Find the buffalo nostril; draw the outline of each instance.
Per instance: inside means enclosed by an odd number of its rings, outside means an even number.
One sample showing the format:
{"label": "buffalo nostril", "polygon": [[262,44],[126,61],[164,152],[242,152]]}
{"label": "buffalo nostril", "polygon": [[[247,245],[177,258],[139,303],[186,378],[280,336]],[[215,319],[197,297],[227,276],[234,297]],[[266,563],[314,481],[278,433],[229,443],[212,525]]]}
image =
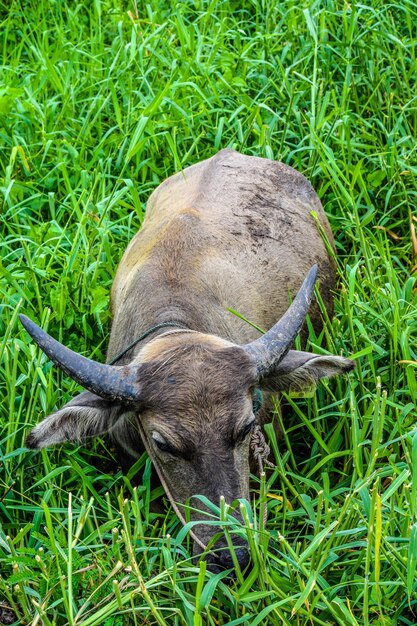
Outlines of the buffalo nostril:
{"label": "buffalo nostril", "polygon": [[212,573],[215,574],[219,573],[227,569],[221,562],[220,558],[216,555],[210,553],[205,556],[204,560],[206,561],[207,565],[207,570]]}
{"label": "buffalo nostril", "polygon": [[[236,558],[240,568],[242,569],[246,568],[250,561],[250,554],[246,548],[235,548],[234,551]],[[233,568],[234,564],[232,555],[229,550],[222,550],[219,556],[220,562],[222,566],[226,569]]]}
{"label": "buffalo nostril", "polygon": [[241,569],[242,569],[246,568],[249,564],[251,560],[249,551],[245,548],[240,548],[235,551],[238,562]]}
{"label": "buffalo nostril", "polygon": [[[229,569],[234,570],[235,564],[232,555],[228,549],[223,549],[215,554],[208,554],[204,557],[207,563],[207,570],[214,574],[216,574]],[[250,554],[246,548],[240,547],[242,548],[235,548],[234,551],[235,556],[241,570],[245,569],[250,563]],[[229,575],[231,579],[235,579],[235,574],[233,570]]]}

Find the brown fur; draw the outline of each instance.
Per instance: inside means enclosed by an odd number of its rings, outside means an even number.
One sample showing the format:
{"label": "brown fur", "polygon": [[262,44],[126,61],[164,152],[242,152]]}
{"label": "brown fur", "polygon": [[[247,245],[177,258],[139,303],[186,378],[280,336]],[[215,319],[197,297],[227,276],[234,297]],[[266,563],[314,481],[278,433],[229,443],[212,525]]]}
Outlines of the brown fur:
{"label": "brown fur", "polygon": [[[308,181],[299,173],[285,165],[264,159],[244,156],[231,150],[223,150],[210,159],[193,166],[163,182],[150,197],[143,226],[128,247],[119,266],[112,292],[113,324],[108,356],[112,358],[149,325],[169,321],[178,321],[199,332],[223,338],[236,344],[243,344],[260,336],[255,330],[226,310],[232,307],[261,328],[269,329],[284,313],[310,267],[318,262],[322,297],[331,309],[331,290],[334,280],[334,264],[328,255],[317,225],[311,214],[314,210],[332,246],[332,235],[320,201]],[[173,354],[161,368],[163,357],[157,340],[151,340],[138,356],[139,346],[125,359],[154,360],[144,383],[144,395],[153,399],[151,406],[141,417],[145,426],[157,422],[159,431],[184,450],[185,458],[197,458],[198,467],[194,473],[186,460],[166,468],[167,455],[160,454],[167,476],[175,476],[173,492],[180,502],[193,493],[202,493],[217,500],[220,492],[229,497],[246,497],[248,493],[248,465],[243,461],[248,449],[236,459],[238,471],[244,478],[239,489],[227,487],[229,480],[218,475],[214,483],[206,474],[203,461],[208,455],[210,467],[222,468],[219,456],[240,412],[237,396],[236,381],[243,379],[248,394],[246,367],[233,367],[222,351],[215,356],[197,347],[203,335],[197,334],[195,350]],[[190,336],[183,333],[174,333],[164,341],[189,343]],[[184,386],[176,384],[174,391],[161,381],[173,376],[179,382],[184,373]],[[318,311],[315,305],[312,314],[314,326],[321,326]],[[234,391],[227,404],[220,401],[228,388]],[[230,450],[224,464],[232,470]],[[197,451],[195,441],[203,443]]]}

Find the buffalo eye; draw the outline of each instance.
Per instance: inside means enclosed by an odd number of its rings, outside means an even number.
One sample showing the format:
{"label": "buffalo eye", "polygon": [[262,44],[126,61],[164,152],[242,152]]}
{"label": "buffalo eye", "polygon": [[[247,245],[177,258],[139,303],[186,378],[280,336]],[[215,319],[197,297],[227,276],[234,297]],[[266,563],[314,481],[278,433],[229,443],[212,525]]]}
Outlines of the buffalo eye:
{"label": "buffalo eye", "polygon": [[168,453],[174,456],[178,456],[178,451],[168,443],[166,441],[158,432],[154,431],[152,433],[152,439],[155,444],[160,451]]}

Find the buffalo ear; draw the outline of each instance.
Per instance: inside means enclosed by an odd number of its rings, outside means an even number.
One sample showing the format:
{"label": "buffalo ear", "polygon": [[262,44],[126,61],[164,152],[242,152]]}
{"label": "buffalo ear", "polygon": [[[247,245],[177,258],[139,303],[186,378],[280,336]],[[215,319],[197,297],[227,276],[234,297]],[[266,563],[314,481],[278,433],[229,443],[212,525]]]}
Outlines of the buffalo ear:
{"label": "buffalo ear", "polygon": [[113,427],[122,414],[126,413],[130,410],[119,403],[106,400],[86,390],[75,397],[62,408],[43,419],[28,435],[25,443],[28,448],[37,449],[69,441],[82,442],[87,438],[106,433]]}
{"label": "buffalo ear", "polygon": [[318,355],[306,352],[290,350],[284,358],[279,362],[277,366],[264,377],[261,377],[259,381],[259,387],[268,391],[299,391],[316,384],[320,379],[344,374],[355,368],[355,362],[349,359],[342,357],[330,355]]}

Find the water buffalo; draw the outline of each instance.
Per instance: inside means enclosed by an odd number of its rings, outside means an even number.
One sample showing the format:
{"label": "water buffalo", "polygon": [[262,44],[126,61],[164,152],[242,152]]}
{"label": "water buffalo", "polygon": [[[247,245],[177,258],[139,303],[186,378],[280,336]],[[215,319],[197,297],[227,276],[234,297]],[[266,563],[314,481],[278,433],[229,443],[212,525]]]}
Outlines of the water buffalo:
{"label": "water buffalo", "polygon": [[[37,425],[27,437],[27,447],[38,448],[108,433],[128,457],[135,461],[145,448],[151,452],[175,501],[182,504],[195,494],[202,494],[217,505],[222,494],[227,502],[249,496],[249,440],[254,425],[253,396],[255,390],[278,391],[308,385],[322,378],[352,370],[353,362],[345,358],[289,350],[304,322],[318,273],[321,295],[330,310],[335,274],[334,264],[323,241],[323,231],[332,246],[332,235],[320,201],[306,178],[290,167],[267,159],[245,156],[228,149],[167,179],[151,195],[142,227],[130,243],[120,263],[112,290],[112,325],[106,365],[98,363],[76,354],[54,340],[23,315],[22,323],[44,352],[67,374],[87,389]],[[211,571],[233,564],[224,539],[217,540],[218,557],[208,557]],[[217,529],[198,523],[194,533],[206,545]],[[239,544],[235,553],[242,568],[249,561],[247,546]],[[227,309],[237,310],[258,327],[269,330],[263,335]],[[321,326],[317,305],[313,302],[310,313],[313,325]],[[144,338],[126,351],[136,338]]]}

